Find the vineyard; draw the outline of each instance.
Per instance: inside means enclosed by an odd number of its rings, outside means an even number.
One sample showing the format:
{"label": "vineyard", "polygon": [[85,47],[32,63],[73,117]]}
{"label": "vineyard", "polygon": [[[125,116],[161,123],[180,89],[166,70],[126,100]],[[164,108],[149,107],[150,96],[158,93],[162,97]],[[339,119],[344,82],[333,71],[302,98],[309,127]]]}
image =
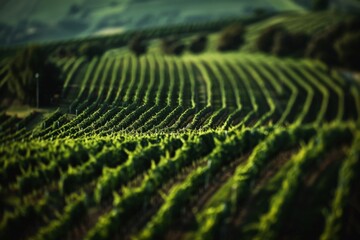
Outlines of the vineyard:
{"label": "vineyard", "polygon": [[207,52],[197,55],[169,56],[149,53],[137,57],[130,53],[113,50],[90,59],[84,57],[52,58],[65,76],[60,107],[36,123],[37,113],[31,114],[25,118],[10,117],[3,112],[0,117],[0,239],[242,239],[359,239],[360,211],[359,173],[360,169],[360,84],[336,70],[330,73],[322,62],[306,59],[279,58],[263,54],[242,52],[226,53]]}

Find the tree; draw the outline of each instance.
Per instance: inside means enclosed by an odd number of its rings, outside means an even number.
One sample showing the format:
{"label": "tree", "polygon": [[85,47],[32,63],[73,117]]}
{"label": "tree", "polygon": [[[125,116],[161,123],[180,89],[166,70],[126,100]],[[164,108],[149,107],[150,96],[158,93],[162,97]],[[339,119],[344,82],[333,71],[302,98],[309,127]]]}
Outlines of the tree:
{"label": "tree", "polygon": [[76,50],[76,47],[72,46],[61,46],[57,48],[55,52],[54,52],[56,56],[60,58],[64,58],[68,57],[77,56],[78,54]]}
{"label": "tree", "polygon": [[79,49],[79,53],[82,55],[86,55],[85,56],[90,59],[96,56],[101,56],[106,50],[105,48],[100,46],[100,44],[96,43],[85,43],[81,45]]}
{"label": "tree", "polygon": [[257,40],[256,41],[256,45],[258,50],[268,53],[271,53],[278,56],[286,56],[290,55],[295,56],[303,56],[306,48],[310,39],[308,35],[304,33],[300,32],[295,33],[291,33],[281,26],[277,25],[273,25],[262,31]]}
{"label": "tree", "polygon": [[279,33],[279,32],[283,32],[284,30],[281,26],[277,25],[272,25],[274,26],[271,26],[262,31],[262,32],[259,36],[256,41],[256,46],[259,51],[270,53],[272,50],[274,43],[275,35]]}
{"label": "tree", "polygon": [[357,17],[331,26],[321,33],[313,37],[308,44],[306,52],[306,56],[312,58],[317,59],[322,61],[328,65],[330,70],[334,66],[339,66],[344,67],[355,70],[359,70],[359,49],[360,43],[359,39],[360,21]]}
{"label": "tree", "polygon": [[189,50],[194,53],[198,53],[202,52],[206,48],[207,40],[207,36],[205,35],[201,35],[193,39],[191,43],[190,42]]}
{"label": "tree", "polygon": [[244,25],[237,23],[239,24],[233,24],[224,28],[220,35],[220,36],[218,44],[218,50],[221,51],[226,51],[235,50],[239,48],[244,42],[244,37],[246,30],[244,26]]}
{"label": "tree", "polygon": [[279,56],[303,56],[306,48],[309,41],[309,37],[307,34],[303,33],[290,33],[285,30],[277,32],[274,36],[272,50],[272,54]]}
{"label": "tree", "polygon": [[163,53],[168,54],[172,54],[179,55],[183,53],[183,52],[186,48],[184,44],[174,36],[170,36],[161,40],[161,46]]}
{"label": "tree", "polygon": [[63,80],[61,77],[61,70],[54,64],[52,62],[46,61],[43,66],[42,71],[39,71],[40,89],[40,105],[44,106],[47,105],[54,105],[60,96],[62,89],[63,84]]}
{"label": "tree", "polygon": [[[62,82],[60,78],[60,70],[52,63],[47,60],[47,53],[41,48],[37,46],[29,46],[19,51],[9,63],[7,68],[8,70],[6,74],[7,84],[7,91],[11,97],[19,100],[23,103],[32,105],[36,105],[36,100],[37,82],[40,92],[40,102],[42,106],[46,105],[50,105],[53,97],[61,92]],[[38,74],[38,79],[34,76]]]}
{"label": "tree", "polygon": [[326,10],[328,8],[329,4],[329,0],[313,0],[312,3],[312,7],[313,11],[319,11]]}
{"label": "tree", "polygon": [[161,48],[163,52],[163,53],[170,54],[171,54],[172,50],[172,46],[176,44],[177,41],[175,37],[173,36],[168,36],[170,37],[163,38],[161,41]]}
{"label": "tree", "polygon": [[292,48],[292,37],[288,32],[284,31],[278,31],[274,36],[272,50],[273,55],[282,56],[290,55],[293,49]]}
{"label": "tree", "polygon": [[63,47],[59,47],[56,51],[56,55],[61,58],[64,58],[68,56],[68,54],[67,49],[66,49]]}
{"label": "tree", "polygon": [[8,67],[8,81],[7,87],[10,94],[17,99],[26,104],[35,105],[35,97],[36,90],[35,73],[40,71],[44,62],[45,62],[46,54],[40,47],[34,45],[23,48],[10,60]]}
{"label": "tree", "polygon": [[294,51],[295,52],[299,53],[299,56],[303,56],[307,46],[310,40],[310,36],[308,34],[300,32],[296,32],[298,33],[293,33],[291,37],[292,39],[292,47]]}
{"label": "tree", "polygon": [[346,30],[349,31],[360,31],[360,17],[354,17],[350,19],[345,22],[344,25],[346,26]]}
{"label": "tree", "polygon": [[140,35],[136,35],[131,39],[130,40],[128,44],[129,49],[137,56],[141,55],[145,53],[146,53],[146,45],[143,39]]}
{"label": "tree", "polygon": [[306,49],[305,56],[310,58],[317,59],[323,62],[328,65],[330,69],[334,66],[339,64],[339,57],[337,52],[335,49],[335,42],[346,33],[346,23],[342,22],[329,27],[321,33],[316,35],[310,40],[308,45]]}
{"label": "tree", "polygon": [[338,64],[338,56],[335,50],[332,42],[327,39],[326,35],[320,35],[315,37],[310,41],[308,46],[307,47],[305,55],[310,58],[317,59],[323,62],[328,65],[329,69],[331,69],[334,65]]}
{"label": "tree", "polygon": [[353,70],[360,70],[360,34],[359,32],[355,32],[353,33],[348,33],[346,34],[335,43],[335,48],[337,53],[339,57],[340,62],[343,66]]}
{"label": "tree", "polygon": [[184,51],[186,48],[185,44],[179,42],[175,44],[172,47],[172,53],[176,55],[181,55]]}

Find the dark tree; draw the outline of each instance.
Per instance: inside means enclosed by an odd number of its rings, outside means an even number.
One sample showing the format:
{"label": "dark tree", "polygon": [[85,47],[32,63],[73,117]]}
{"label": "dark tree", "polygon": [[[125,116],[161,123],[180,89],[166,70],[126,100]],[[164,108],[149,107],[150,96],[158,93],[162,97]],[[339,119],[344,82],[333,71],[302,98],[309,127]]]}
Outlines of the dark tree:
{"label": "dark tree", "polygon": [[350,19],[344,23],[346,27],[346,30],[349,31],[353,32],[354,31],[360,31],[360,17],[354,17]]}
{"label": "dark tree", "polygon": [[330,69],[334,66],[339,64],[339,57],[337,52],[335,49],[335,42],[346,33],[346,24],[342,22],[329,27],[321,33],[316,35],[310,40],[306,50],[305,56],[311,58],[317,59],[327,64]]}
{"label": "dark tree", "polygon": [[176,55],[181,55],[184,51],[186,48],[186,46],[182,43],[178,43],[172,46],[172,53]]}
{"label": "dark tree", "polygon": [[276,33],[274,37],[274,41],[272,49],[272,53],[278,56],[303,56],[309,41],[309,37],[307,34],[303,33],[290,33],[284,30],[277,33]]}
{"label": "dark tree", "polygon": [[244,35],[246,31],[244,25],[240,24],[234,24],[227,27],[221,32],[218,44],[218,50],[221,51],[229,51],[238,49],[244,42]]}
{"label": "dark tree", "polygon": [[319,11],[326,10],[328,8],[329,4],[329,0],[313,0],[312,3],[312,9],[315,11]]}
{"label": "dark tree", "polygon": [[9,63],[9,70],[8,74],[9,78],[8,83],[8,89],[12,96],[24,103],[32,105],[35,105],[35,96],[36,86],[35,73],[41,71],[42,67],[46,60],[46,54],[43,49],[34,45],[26,47],[19,51]]}
{"label": "dark tree", "polygon": [[207,43],[207,36],[205,35],[201,35],[197,37],[193,39],[194,40],[190,43],[189,50],[194,53],[199,53],[205,50]]}
{"label": "dark tree", "polygon": [[48,55],[42,48],[35,46],[29,46],[18,52],[10,62],[8,66],[7,77],[7,90],[11,97],[17,99],[23,103],[31,105],[36,105],[36,92],[37,86],[39,86],[40,98],[40,102],[41,106],[50,105],[54,96],[59,94],[61,92],[62,82],[60,78],[60,70],[52,63],[47,60]]}
{"label": "dark tree", "polygon": [[68,57],[77,56],[78,54],[75,47],[71,46],[61,46],[56,49],[55,53],[57,57],[64,58]]}
{"label": "dark tree", "polygon": [[310,40],[310,36],[308,34],[299,32],[297,33],[293,33],[291,37],[292,39],[292,47],[295,52],[298,52],[302,54],[300,55],[303,55],[308,44]]}
{"label": "dark tree", "polygon": [[326,29],[323,31],[321,35],[322,35],[328,39],[333,45],[337,39],[342,36],[347,32],[347,26],[345,22],[341,22],[330,26]]}
{"label": "dark tree", "polygon": [[64,58],[68,56],[68,54],[67,49],[63,47],[59,47],[56,51],[57,56],[61,58]]}
{"label": "dark tree", "polygon": [[186,48],[186,47],[182,42],[181,44],[181,40],[178,40],[175,36],[172,36],[162,39],[161,44],[162,51],[166,54],[168,54],[181,55]]}
{"label": "dark tree", "polygon": [[331,68],[335,65],[338,64],[338,56],[334,48],[333,43],[328,40],[325,35],[320,35],[318,36],[313,38],[310,42],[306,50],[306,57],[317,59],[325,63]]}
{"label": "dark tree", "polygon": [[131,38],[128,44],[129,49],[137,56],[142,55],[142,54],[146,53],[146,45],[143,38],[139,35],[135,35],[132,39]]}
{"label": "dark tree", "polygon": [[342,66],[343,66],[350,69],[359,71],[360,69],[360,33],[358,32],[353,32],[355,33],[350,33],[346,34],[335,43],[335,48],[338,55],[339,56],[339,60]]}
{"label": "dark tree", "polygon": [[85,56],[90,59],[96,56],[101,56],[106,50],[105,48],[100,46],[99,44],[95,43],[85,43],[80,46],[79,51],[80,54]]}
{"label": "dark tree", "polygon": [[279,56],[284,56],[289,55],[293,52],[292,43],[292,37],[288,32],[284,31],[280,31],[275,34],[273,42],[272,51],[273,54]]}
{"label": "dark tree", "polygon": [[57,103],[58,103],[61,92],[62,91],[63,79],[61,79],[61,72],[59,68],[54,64],[48,61],[46,61],[39,75],[40,85],[39,84],[40,92],[40,105],[42,106],[46,106],[53,105]]}
{"label": "dark tree", "polygon": [[263,31],[257,39],[256,42],[257,49],[260,51],[270,53],[272,50],[274,43],[275,35],[280,32],[283,32],[284,30],[281,26],[275,25],[270,27],[263,30]]}
{"label": "dark tree", "polygon": [[303,56],[306,48],[308,44],[310,38],[307,34],[299,32],[297,33],[291,33],[281,26],[277,25],[273,25],[262,31],[262,32],[256,41],[256,45],[258,50],[268,53],[271,53],[278,56]]}
{"label": "dark tree", "polygon": [[176,44],[177,44],[177,40],[175,36],[170,36],[166,38],[163,38],[161,41],[161,48],[163,52],[163,53],[167,54],[171,54],[173,53],[173,49]]}

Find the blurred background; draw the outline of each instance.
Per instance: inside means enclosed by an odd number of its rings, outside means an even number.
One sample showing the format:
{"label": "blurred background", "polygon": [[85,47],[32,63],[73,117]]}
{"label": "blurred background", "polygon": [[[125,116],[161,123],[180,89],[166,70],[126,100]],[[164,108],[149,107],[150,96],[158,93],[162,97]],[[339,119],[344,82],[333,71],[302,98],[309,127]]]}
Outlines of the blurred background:
{"label": "blurred background", "polygon": [[[126,0],[74,0],[0,0],[0,45],[5,46],[33,42],[43,42],[73,38],[120,33],[127,30],[139,29],[167,25],[175,25],[181,23],[190,23],[221,19],[236,16],[249,16],[260,12],[273,13],[291,11],[302,12],[312,7],[314,0],[276,0],[272,1],[256,0],[224,0],[220,1],[212,0]],[[360,11],[360,1],[354,0],[332,0],[329,7],[338,11]]]}

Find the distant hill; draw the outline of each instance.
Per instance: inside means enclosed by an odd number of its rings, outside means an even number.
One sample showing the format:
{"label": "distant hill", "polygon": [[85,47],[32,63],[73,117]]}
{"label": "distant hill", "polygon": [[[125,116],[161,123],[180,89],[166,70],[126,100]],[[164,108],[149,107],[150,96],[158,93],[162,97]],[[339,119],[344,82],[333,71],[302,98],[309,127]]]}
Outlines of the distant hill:
{"label": "distant hill", "polygon": [[[330,4],[329,8],[340,12],[351,13],[360,13],[360,0],[330,0]],[[296,3],[303,7],[310,9],[312,4],[312,1],[314,0],[292,0]]]}
{"label": "distant hill", "polygon": [[62,1],[52,0],[24,0],[12,1],[6,0],[0,2],[0,45],[11,45],[28,42],[47,41],[116,33],[121,32],[125,30],[167,25],[190,22],[201,22],[213,19],[220,19],[235,16],[248,16],[254,13],[257,8],[269,12],[297,11],[300,12],[304,11],[303,7],[290,0],[280,0],[268,1],[258,0],[248,1],[244,0],[240,1],[229,0],[219,1],[207,1],[203,0],[197,1],[192,1],[186,0],[182,1],[176,0],[171,2],[163,0],[105,0],[101,1],[95,0],[80,0],[74,1],[66,0]]}

